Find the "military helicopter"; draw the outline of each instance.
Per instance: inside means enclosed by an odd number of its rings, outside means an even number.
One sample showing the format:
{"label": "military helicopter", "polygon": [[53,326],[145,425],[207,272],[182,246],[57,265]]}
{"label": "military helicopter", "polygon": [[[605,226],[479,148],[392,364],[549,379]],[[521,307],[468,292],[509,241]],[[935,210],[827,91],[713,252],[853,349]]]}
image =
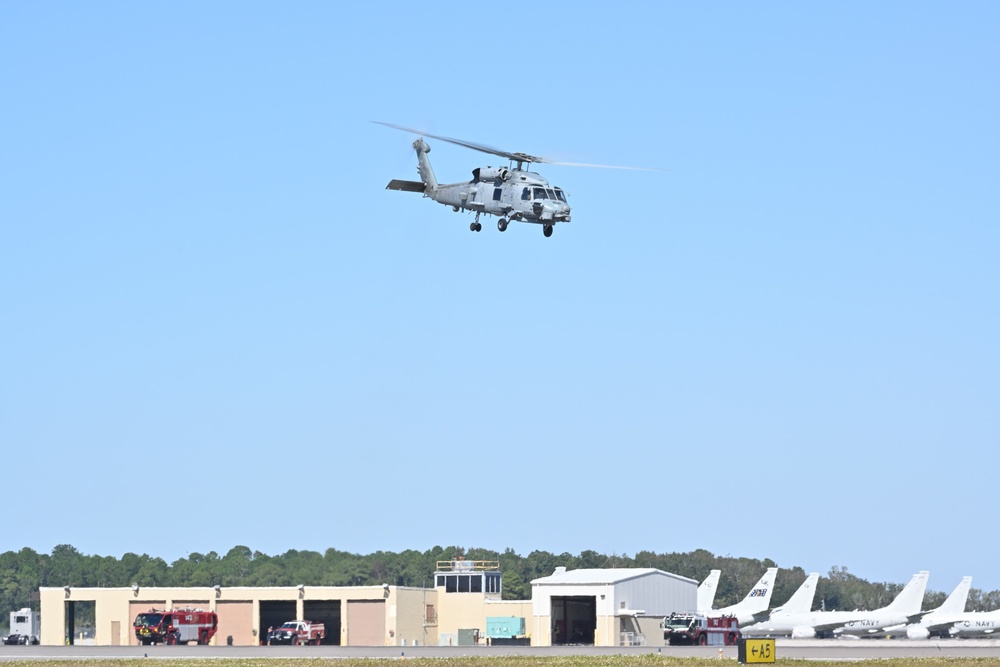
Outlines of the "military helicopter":
{"label": "military helicopter", "polygon": [[[564,190],[551,184],[542,176],[525,168],[533,163],[604,168],[645,170],[645,168],[581,163],[559,162],[524,153],[504,151],[474,142],[445,137],[381,121],[371,121],[381,125],[420,135],[412,144],[417,156],[420,181],[391,180],[385,189],[422,193],[436,202],[449,206],[456,212],[475,211],[475,219],[470,225],[470,231],[477,232],[483,230],[479,219],[482,214],[499,216],[497,227],[500,232],[506,231],[510,222],[515,221],[542,224],[544,237],[552,236],[555,223],[570,222],[570,207]],[[431,149],[423,137],[430,137],[510,160],[509,167],[478,167],[472,170],[471,181],[443,185],[438,183],[427,155]]]}

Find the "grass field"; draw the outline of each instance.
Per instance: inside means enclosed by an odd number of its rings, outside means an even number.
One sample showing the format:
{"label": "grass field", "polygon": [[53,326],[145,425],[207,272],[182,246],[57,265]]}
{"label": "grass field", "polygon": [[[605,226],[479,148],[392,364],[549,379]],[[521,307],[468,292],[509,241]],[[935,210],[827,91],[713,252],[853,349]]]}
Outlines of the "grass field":
{"label": "grass field", "polygon": [[[723,664],[737,665],[734,659],[706,658],[683,658],[646,654],[636,656],[618,655],[595,657],[536,657],[532,656],[500,657],[422,658],[341,658],[330,659],[316,658],[300,659],[292,658],[176,659],[119,659],[74,660],[60,659],[4,662],[2,667],[152,667],[149,662],[155,662],[155,667],[379,667],[401,667],[400,663],[407,663],[407,667],[719,667]],[[1000,658],[943,658],[930,658],[847,661],[822,661],[822,667],[842,666],[857,667],[868,665],[877,667],[1000,667]],[[779,659],[775,664],[816,667],[817,661]]]}

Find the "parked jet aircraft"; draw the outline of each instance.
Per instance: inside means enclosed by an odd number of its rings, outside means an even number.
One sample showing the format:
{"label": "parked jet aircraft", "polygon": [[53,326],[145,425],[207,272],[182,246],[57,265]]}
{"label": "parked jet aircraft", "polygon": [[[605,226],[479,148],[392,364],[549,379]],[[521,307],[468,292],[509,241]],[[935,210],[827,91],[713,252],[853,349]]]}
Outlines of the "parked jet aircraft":
{"label": "parked jet aircraft", "polygon": [[[702,614],[723,615],[734,615],[741,626],[767,617],[767,611],[773,591],[774,581],[778,568],[768,568],[765,573],[748,593],[743,600],[735,604],[719,609],[712,609],[712,603],[714,599],[714,581],[712,581],[713,587],[712,597],[705,606],[702,605],[701,586],[699,586],[699,605],[698,612]],[[709,583],[713,576],[719,570],[713,570],[703,584]]]}
{"label": "parked jet aircraft", "polygon": [[950,636],[957,637],[965,637],[985,635],[1000,633],[1000,609],[986,612],[965,612],[949,631]]}
{"label": "parked jet aircraft", "polygon": [[870,635],[881,632],[885,627],[916,622],[926,614],[921,609],[929,574],[926,570],[914,575],[904,588],[889,605],[877,610],[860,612],[852,612],[857,617],[834,631],[836,635],[848,635],[861,636]]}
{"label": "parked jet aircraft", "polygon": [[717,590],[717,584],[721,574],[721,570],[713,569],[708,576],[699,586],[697,590],[697,609],[699,612],[704,609],[711,609],[712,607]]}
{"label": "parked jet aircraft", "polygon": [[937,608],[926,613],[918,623],[886,627],[883,632],[889,636],[905,636],[911,639],[925,639],[931,636],[948,637],[952,626],[966,616],[965,609],[971,585],[972,577],[968,576],[963,578],[959,584],[943,603]]}
{"label": "parked jet aircraft", "polygon": [[789,636],[803,638],[813,638],[819,633],[827,632],[856,618],[848,612],[811,611],[819,575],[818,573],[811,573],[785,604],[772,610],[768,618],[761,622],[741,627],[741,631],[744,636]]}

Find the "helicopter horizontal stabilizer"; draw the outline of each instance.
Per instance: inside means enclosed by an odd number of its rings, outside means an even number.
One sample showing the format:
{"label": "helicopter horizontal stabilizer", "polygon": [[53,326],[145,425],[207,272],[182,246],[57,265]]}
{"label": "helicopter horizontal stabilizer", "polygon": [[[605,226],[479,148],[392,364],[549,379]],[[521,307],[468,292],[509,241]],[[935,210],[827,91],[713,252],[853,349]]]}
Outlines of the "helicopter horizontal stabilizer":
{"label": "helicopter horizontal stabilizer", "polygon": [[421,182],[392,179],[387,185],[386,189],[411,192],[424,192],[426,188],[425,184]]}

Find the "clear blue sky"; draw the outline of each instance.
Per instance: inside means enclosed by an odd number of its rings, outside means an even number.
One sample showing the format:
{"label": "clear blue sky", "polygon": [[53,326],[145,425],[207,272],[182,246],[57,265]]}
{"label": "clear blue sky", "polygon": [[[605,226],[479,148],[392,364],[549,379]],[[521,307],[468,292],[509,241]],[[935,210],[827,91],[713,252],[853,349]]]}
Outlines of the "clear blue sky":
{"label": "clear blue sky", "polygon": [[[331,547],[358,553],[449,545],[561,553],[707,550],[823,572],[839,564],[867,580],[905,582],[917,569],[931,570],[930,589],[950,591],[964,574],[984,590],[1000,589],[993,480],[1000,434],[1000,6],[993,2],[436,3],[220,2],[7,2],[0,4],[0,428],[6,511],[0,551],[70,544],[87,554],[149,553],[167,560],[242,545],[270,554]],[[539,171],[570,193],[574,219],[546,240],[536,225],[469,233],[470,217],[384,185],[392,178],[416,178],[411,136],[368,122],[382,120],[506,148],[579,161],[662,167],[661,173],[547,167]],[[437,177],[451,183],[501,159],[430,140]]]}

